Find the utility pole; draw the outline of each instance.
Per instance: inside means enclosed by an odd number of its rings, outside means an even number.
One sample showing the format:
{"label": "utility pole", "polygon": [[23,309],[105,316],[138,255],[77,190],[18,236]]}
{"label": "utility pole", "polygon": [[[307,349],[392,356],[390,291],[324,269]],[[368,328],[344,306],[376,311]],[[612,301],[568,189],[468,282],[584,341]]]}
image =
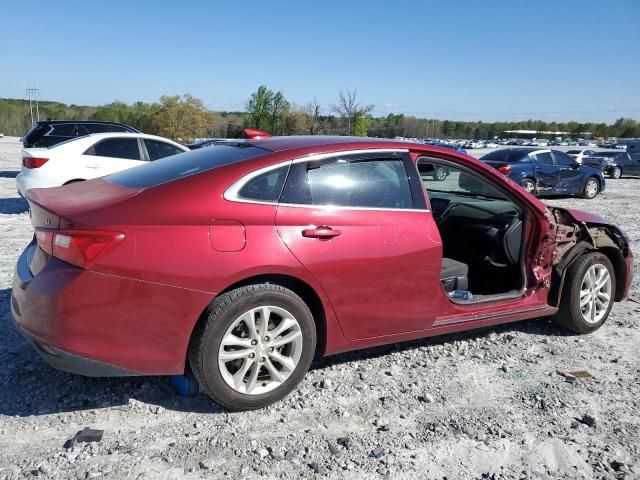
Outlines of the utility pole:
{"label": "utility pole", "polygon": [[35,102],[36,110],[36,117],[38,122],[40,120],[39,115],[39,108],[38,99],[40,90],[37,88],[31,88],[29,85],[26,91],[29,101],[31,120],[32,126],[34,123],[33,106],[33,102]]}

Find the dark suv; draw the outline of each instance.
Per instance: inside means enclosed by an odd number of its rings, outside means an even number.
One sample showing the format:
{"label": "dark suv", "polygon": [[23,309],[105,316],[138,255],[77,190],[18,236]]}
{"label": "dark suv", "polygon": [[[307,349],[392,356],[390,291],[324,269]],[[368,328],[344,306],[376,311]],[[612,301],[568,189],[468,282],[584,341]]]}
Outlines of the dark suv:
{"label": "dark suv", "polygon": [[37,121],[22,139],[24,148],[45,147],[49,147],[70,139],[94,133],[117,132],[122,132],[141,133],[136,129],[127,125],[118,123],[101,121],[71,120],[50,120],[46,121]]}

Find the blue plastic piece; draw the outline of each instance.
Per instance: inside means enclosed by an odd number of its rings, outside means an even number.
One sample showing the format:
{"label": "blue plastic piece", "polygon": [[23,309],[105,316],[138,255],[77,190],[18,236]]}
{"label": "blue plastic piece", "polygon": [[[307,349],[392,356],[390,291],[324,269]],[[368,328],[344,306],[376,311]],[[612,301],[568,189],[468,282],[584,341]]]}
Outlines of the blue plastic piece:
{"label": "blue plastic piece", "polygon": [[170,377],[171,383],[174,387],[179,395],[186,396],[193,396],[198,394],[200,390],[200,386],[199,384],[193,375],[174,375]]}

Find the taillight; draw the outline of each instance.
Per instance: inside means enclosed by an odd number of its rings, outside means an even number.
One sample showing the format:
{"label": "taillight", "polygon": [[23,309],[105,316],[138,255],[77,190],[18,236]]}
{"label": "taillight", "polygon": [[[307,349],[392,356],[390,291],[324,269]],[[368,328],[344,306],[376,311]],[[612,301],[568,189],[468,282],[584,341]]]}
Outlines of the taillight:
{"label": "taillight", "polygon": [[47,253],[63,261],[82,268],[86,268],[110,251],[126,237],[122,232],[81,230],[56,230],[40,228],[36,228],[36,239],[39,246]]}
{"label": "taillight", "polygon": [[512,167],[509,165],[505,164],[498,167],[498,170],[502,173],[506,175],[510,174],[512,171]]}
{"label": "taillight", "polygon": [[35,168],[39,168],[43,166],[49,159],[48,158],[36,157],[25,156],[24,158],[23,156],[23,166],[30,169]]}

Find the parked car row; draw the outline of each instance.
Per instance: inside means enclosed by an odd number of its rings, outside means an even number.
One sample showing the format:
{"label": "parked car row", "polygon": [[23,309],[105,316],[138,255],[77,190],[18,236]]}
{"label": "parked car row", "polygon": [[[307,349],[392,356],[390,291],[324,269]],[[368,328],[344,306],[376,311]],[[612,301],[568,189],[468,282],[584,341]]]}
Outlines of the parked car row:
{"label": "parked car row", "polygon": [[[179,375],[192,371],[203,390],[223,406],[236,410],[258,409],[283,398],[303,379],[314,357],[518,320],[549,317],[572,333],[590,333],[603,326],[615,302],[627,297],[632,280],[633,257],[625,234],[610,221],[584,212],[547,206],[530,194],[578,194],[593,199],[604,187],[603,172],[553,149],[502,149],[479,161],[454,150],[420,143],[348,137],[270,137],[263,132],[250,132],[245,140],[226,141],[192,151],[169,140],[138,133],[94,133],[49,148],[25,149],[25,169],[81,169],[75,164],[107,163],[136,162],[137,168],[104,167],[109,175],[57,188],[25,189],[35,235],[17,262],[10,303],[16,327],[52,367],[88,376]],[[70,174],[56,176],[56,184]],[[524,190],[506,177],[515,178]]]}

